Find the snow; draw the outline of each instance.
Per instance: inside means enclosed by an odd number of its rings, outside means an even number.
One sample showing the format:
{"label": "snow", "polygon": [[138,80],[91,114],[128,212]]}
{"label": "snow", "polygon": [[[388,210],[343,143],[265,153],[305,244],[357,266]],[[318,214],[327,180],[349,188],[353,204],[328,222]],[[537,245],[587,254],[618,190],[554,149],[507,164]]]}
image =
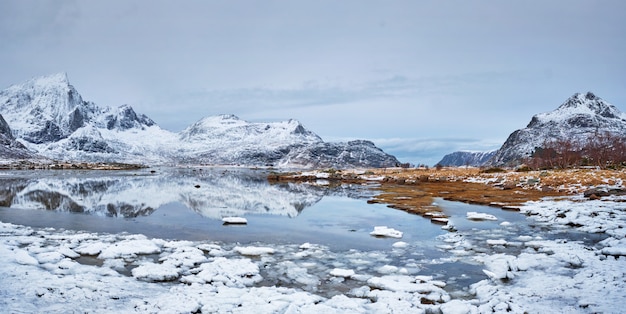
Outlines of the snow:
{"label": "snow", "polygon": [[51,76],[35,78],[0,91],[0,102],[3,106],[2,114],[17,139],[29,149],[41,156],[56,160],[75,162],[117,162],[150,165],[202,164],[267,167],[300,168],[327,167],[340,168],[393,166],[398,162],[394,157],[385,153],[368,141],[353,141],[346,143],[326,143],[317,135],[293,119],[277,122],[249,122],[232,115],[206,116],[177,134],[160,128],[157,124],[146,116],[135,112],[130,106],[104,107],[85,101],[70,83],[65,72]]}
{"label": "snow", "polygon": [[[479,231],[474,230],[451,232],[440,237],[440,249],[448,253],[444,259],[426,261],[418,257],[401,263],[393,258],[400,252],[413,251],[418,245],[409,240],[394,242],[388,251],[357,251],[334,252],[316,243],[289,245],[253,243],[244,245],[205,241],[182,241],[151,238],[135,234],[100,234],[61,230],[32,228],[0,222],[0,308],[7,312],[201,312],[310,313],[491,313],[495,312],[530,313],[552,312],[583,313],[619,313],[626,302],[626,233],[626,208],[622,201],[609,199],[589,201],[577,195],[564,200],[545,199],[524,204],[519,210],[540,227],[555,230],[574,230],[585,235],[604,235],[604,240],[593,242],[562,238],[559,233],[543,238],[531,233],[517,233],[510,230],[520,223]],[[466,262],[477,267],[485,276],[462,291],[447,291],[455,279],[443,277],[427,268],[446,262]],[[374,228],[386,235],[402,232],[383,226]]]}
{"label": "snow", "polygon": [[575,143],[584,143],[598,134],[606,132],[622,137],[626,132],[626,114],[613,105],[590,93],[585,94],[576,93],[553,111],[535,115],[526,128],[515,130],[515,136],[509,137],[502,147],[490,161],[491,165],[508,164],[513,161],[518,162],[523,159],[531,156],[537,147],[541,147],[547,142],[558,140],[565,140]]}
{"label": "snow", "polygon": [[242,217],[225,217],[221,220],[226,224],[247,224],[247,219]]}
{"label": "snow", "polygon": [[[343,262],[339,262],[337,254],[321,246],[310,243],[293,246],[239,246],[229,247],[219,243],[163,240],[130,234],[98,234],[49,229],[41,230],[0,222],[0,296],[0,308],[8,312],[188,312],[239,312],[272,313],[283,312],[304,313],[317,312],[328,313],[419,312],[437,311],[438,306],[451,300],[450,295],[441,288],[446,284],[429,276],[355,274],[355,269],[337,267],[321,272],[316,270],[321,262],[328,260],[334,263],[352,263],[357,268],[363,258],[386,260],[384,253],[347,251]],[[321,283],[341,286],[344,280],[363,282],[361,287],[326,297],[315,293]],[[59,252],[73,253],[90,252],[74,259],[67,257]],[[303,251],[313,258],[308,262],[301,262]],[[272,252],[282,255],[278,260],[267,254]],[[275,284],[262,283],[264,280],[280,280]],[[101,262],[84,262],[84,258],[96,260]],[[291,281],[290,287],[280,286]],[[433,304],[422,304],[423,299]],[[453,308],[461,307],[452,303]]]}
{"label": "snow", "polygon": [[409,244],[405,242],[401,241],[399,241],[392,244],[393,249],[394,248],[405,248],[409,246]]}
{"label": "snow", "polygon": [[[460,311],[467,304],[476,305],[469,312],[485,313],[500,312],[530,313],[553,312],[558,308],[560,312],[577,313],[618,313],[626,302],[626,296],[623,292],[626,287],[626,259],[623,255],[626,251],[626,242],[623,230],[626,226],[626,208],[621,201],[607,200],[588,201],[581,196],[574,196],[569,199],[559,200],[544,199],[536,202],[529,202],[520,207],[520,211],[541,226],[558,230],[572,226],[584,233],[593,234],[603,233],[608,237],[593,246],[584,242],[556,238],[549,240],[530,235],[517,235],[510,239],[499,238],[493,231],[485,231],[485,236],[490,237],[484,243],[494,248],[490,250],[482,248],[479,243],[472,243],[462,231],[443,236],[446,245],[441,247],[453,254],[456,259],[466,259],[483,265],[483,272],[487,279],[472,284],[469,291],[473,297],[468,303],[458,303]],[[511,253],[509,246],[516,246]]]}
{"label": "snow", "polygon": [[490,239],[485,242],[490,245],[506,245],[508,242],[506,240],[502,239],[498,239],[494,240],[495,239]]}
{"label": "snow", "polygon": [[148,262],[137,267],[132,270],[132,275],[136,278],[141,280],[152,281],[169,281],[175,279],[180,275],[176,267],[172,265],[163,264],[159,264]]}
{"label": "snow", "polygon": [[272,254],[276,251],[272,248],[268,247],[260,247],[254,246],[242,247],[238,246],[234,248],[234,250],[242,255],[251,256],[258,256],[266,254]]}
{"label": "snow", "polygon": [[375,226],[373,231],[369,233],[371,234],[370,235],[381,237],[383,237],[402,238],[403,234],[402,232],[386,226]]}
{"label": "snow", "polygon": [[345,278],[351,277],[355,275],[355,271],[351,269],[346,269],[336,268],[332,270],[331,269],[330,273],[332,276],[343,277],[347,277]]}
{"label": "snow", "polygon": [[466,215],[468,220],[488,220],[495,221],[499,219],[495,216],[490,214],[474,212],[467,212]]}

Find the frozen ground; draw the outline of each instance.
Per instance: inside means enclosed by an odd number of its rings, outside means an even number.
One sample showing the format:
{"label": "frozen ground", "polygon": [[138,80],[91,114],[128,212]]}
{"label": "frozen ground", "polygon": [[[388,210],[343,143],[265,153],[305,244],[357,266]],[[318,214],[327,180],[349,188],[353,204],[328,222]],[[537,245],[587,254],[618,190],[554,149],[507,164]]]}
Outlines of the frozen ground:
{"label": "frozen ground", "polygon": [[[0,309],[9,313],[26,312],[66,313],[70,312],[249,313],[475,313],[507,312],[620,313],[626,304],[626,204],[622,199],[588,200],[574,198],[560,201],[549,200],[528,203],[521,211],[531,215],[538,225],[550,230],[579,229],[580,239],[560,238],[561,232],[546,238],[516,232],[516,222],[501,222],[499,229],[457,231],[440,237],[440,249],[449,252],[447,259],[477,264],[486,276],[463,292],[446,289],[452,279],[432,277],[420,271],[424,263],[438,264],[444,260],[427,261],[405,258],[402,265],[389,265],[393,257],[414,249],[411,243],[398,241],[387,251],[350,251],[335,252],[317,244],[283,245],[260,243],[245,246],[215,242],[171,241],[130,234],[99,234],[50,229],[37,229],[0,222]],[[603,233],[606,238],[599,242],[589,240],[583,235]]]}

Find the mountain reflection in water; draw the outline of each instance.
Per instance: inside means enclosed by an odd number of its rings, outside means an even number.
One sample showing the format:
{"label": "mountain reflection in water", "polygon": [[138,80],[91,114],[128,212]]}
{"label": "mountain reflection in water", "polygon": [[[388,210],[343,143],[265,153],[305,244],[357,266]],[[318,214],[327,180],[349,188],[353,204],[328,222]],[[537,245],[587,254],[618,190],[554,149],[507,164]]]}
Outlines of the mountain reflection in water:
{"label": "mountain reflection in water", "polygon": [[136,172],[68,171],[25,171],[6,173],[0,177],[0,206],[22,209],[42,209],[63,212],[83,213],[103,216],[131,218],[151,215],[158,208],[168,203],[179,202],[204,217],[218,219],[228,216],[240,216],[248,214],[265,214],[295,217],[305,208],[317,203],[328,191],[314,186],[288,184],[274,185],[268,184],[266,178],[267,173],[263,171],[219,169],[192,170],[188,169],[166,169],[151,173],[147,170]]}
{"label": "mountain reflection in water", "polygon": [[[85,171],[79,170],[61,171],[0,171],[0,221],[38,228],[49,228],[104,233],[138,233],[151,237],[196,241],[203,240],[222,241],[226,243],[249,243],[258,242],[278,244],[283,243],[295,244],[308,242],[326,245],[334,249],[387,249],[398,239],[373,237],[369,234],[375,225],[385,225],[404,231],[404,240],[427,238],[432,239],[443,230],[421,217],[390,209],[381,204],[367,204],[365,200],[375,192],[367,186],[356,185],[322,186],[289,183],[271,184],[267,182],[268,171],[233,168],[196,168],[164,168],[129,171]],[[244,216],[249,222],[244,226],[224,225],[221,219],[228,216]]]}
{"label": "mountain reflection in water", "polygon": [[21,209],[34,209],[91,214],[102,216],[129,218],[152,215],[155,210],[168,203],[178,202],[204,217],[218,219],[229,216],[241,216],[249,214],[263,214],[295,217],[305,208],[313,205],[321,200],[324,195],[348,193],[341,188],[331,189],[310,185],[284,183],[271,185],[266,181],[267,171],[256,170],[212,168],[189,169],[170,168],[160,169],[153,173],[149,170],[130,172],[92,171],[23,171],[5,172],[0,178],[0,206]]}

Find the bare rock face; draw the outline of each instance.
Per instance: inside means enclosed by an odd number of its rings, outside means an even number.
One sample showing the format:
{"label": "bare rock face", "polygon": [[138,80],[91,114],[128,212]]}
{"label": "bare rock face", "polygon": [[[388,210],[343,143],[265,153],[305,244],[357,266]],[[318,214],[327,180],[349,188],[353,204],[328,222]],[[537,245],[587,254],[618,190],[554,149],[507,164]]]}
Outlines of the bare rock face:
{"label": "bare rock face", "polygon": [[538,114],[533,116],[527,127],[513,132],[493,157],[487,164],[498,166],[512,166],[519,165],[523,160],[532,156],[536,149],[542,147],[543,143],[560,140],[566,140],[576,144],[584,143],[601,134],[609,134],[626,140],[626,115],[611,104],[589,92],[585,94],[577,93],[570,97],[554,111]]}

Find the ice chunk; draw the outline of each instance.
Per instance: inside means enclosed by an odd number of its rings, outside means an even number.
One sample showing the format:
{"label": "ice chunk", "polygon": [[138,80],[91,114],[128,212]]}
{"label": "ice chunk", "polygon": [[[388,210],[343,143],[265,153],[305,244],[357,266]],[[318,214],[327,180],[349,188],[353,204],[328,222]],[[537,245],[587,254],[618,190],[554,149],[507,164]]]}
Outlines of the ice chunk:
{"label": "ice chunk", "polygon": [[16,262],[23,265],[37,265],[40,263],[26,251],[21,249],[20,249],[15,248],[13,257]]}
{"label": "ice chunk", "polygon": [[116,243],[102,250],[98,258],[105,259],[122,257],[126,257],[128,256],[133,257],[137,255],[148,254],[160,253],[161,249],[152,241],[147,239],[133,239],[129,240],[124,240]]}
{"label": "ice chunk", "polygon": [[467,215],[467,219],[474,220],[490,220],[495,221],[499,219],[493,215],[484,213],[472,212],[467,212],[466,217]]}
{"label": "ice chunk", "polygon": [[626,238],[623,238],[618,240],[614,238],[608,238],[600,242],[608,247],[604,247],[601,251],[601,253],[606,255],[621,256],[626,256]]}
{"label": "ice chunk", "polygon": [[141,265],[133,269],[132,272],[133,277],[141,280],[154,282],[161,281],[168,281],[176,279],[179,275],[178,268],[170,264],[157,264],[149,262]]}
{"label": "ice chunk", "polygon": [[247,219],[242,217],[224,217],[223,219],[222,217],[222,222],[225,224],[247,224]]}
{"label": "ice chunk", "polygon": [[272,248],[268,247],[258,247],[254,246],[242,247],[238,246],[232,249],[236,252],[237,252],[242,255],[251,256],[258,256],[268,254],[272,254],[276,251]]}
{"label": "ice chunk", "polygon": [[334,268],[334,269],[330,271],[330,273],[332,276],[349,278],[350,277],[355,275],[355,274],[354,270],[350,269],[348,269]]}
{"label": "ice chunk", "polygon": [[80,255],[70,248],[66,246],[63,246],[59,248],[58,252],[62,254],[67,257],[72,258],[76,258],[80,256]]}
{"label": "ice chunk", "polygon": [[378,272],[382,274],[389,274],[393,273],[398,272],[398,267],[390,265],[385,265],[378,268],[377,271]]}
{"label": "ice chunk", "polygon": [[387,226],[374,226],[374,231],[370,232],[370,235],[381,237],[385,237],[402,238],[403,234],[401,231],[396,230],[392,228],[388,228]]}
{"label": "ice chunk", "polygon": [[489,256],[485,262],[485,266],[489,269],[483,271],[487,276],[493,279],[512,279],[514,276],[512,270],[511,264],[515,257],[509,255],[499,254]]}
{"label": "ice chunk", "polygon": [[464,314],[477,312],[476,306],[471,305],[468,301],[458,300],[450,300],[452,301],[442,304],[440,307],[441,312],[447,314]]}
{"label": "ice chunk", "polygon": [[408,243],[402,241],[398,241],[398,242],[393,243],[392,247],[397,248],[404,248],[408,247]]}
{"label": "ice chunk", "polygon": [[229,287],[239,287],[250,286],[262,280],[262,278],[259,272],[259,267],[248,259],[228,259],[220,256],[210,263],[203,263],[197,269],[201,271],[194,276],[192,275],[183,277],[180,281],[187,283],[201,282],[214,283],[212,284],[219,283]]}
{"label": "ice chunk", "polygon": [[82,244],[77,248],[75,250],[77,253],[85,255],[95,255],[99,254],[102,250],[110,246],[109,245],[109,244],[102,242],[91,242],[87,243]]}
{"label": "ice chunk", "polygon": [[506,240],[502,239],[488,239],[486,241],[488,245],[506,245],[508,242]]}

